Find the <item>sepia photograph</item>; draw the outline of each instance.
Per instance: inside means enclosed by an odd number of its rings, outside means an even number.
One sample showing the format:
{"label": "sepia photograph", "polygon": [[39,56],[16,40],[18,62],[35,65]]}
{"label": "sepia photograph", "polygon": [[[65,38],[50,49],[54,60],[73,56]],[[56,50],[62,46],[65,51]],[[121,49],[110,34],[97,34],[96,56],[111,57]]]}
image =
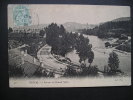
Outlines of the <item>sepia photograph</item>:
{"label": "sepia photograph", "polygon": [[131,21],[130,6],[117,6],[97,5],[55,4],[10,4],[7,6],[8,36],[8,65],[9,83],[9,87],[13,88],[14,87],[40,87],[44,88],[51,87],[87,87],[110,86],[131,86]]}

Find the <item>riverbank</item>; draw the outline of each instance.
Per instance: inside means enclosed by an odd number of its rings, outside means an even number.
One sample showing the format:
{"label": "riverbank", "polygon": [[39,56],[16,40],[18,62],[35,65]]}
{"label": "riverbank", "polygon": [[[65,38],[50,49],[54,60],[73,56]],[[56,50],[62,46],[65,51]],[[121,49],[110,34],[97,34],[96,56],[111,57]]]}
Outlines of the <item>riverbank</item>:
{"label": "riverbank", "polygon": [[[119,50],[117,50],[113,48],[105,48],[105,42],[107,42],[107,40],[103,40],[104,39],[100,39],[96,36],[92,36],[86,35],[84,36],[87,37],[92,45],[92,49],[94,53],[94,59],[92,65],[98,65],[99,70],[103,71],[104,70],[104,66],[107,65],[108,65],[108,60],[109,54],[113,51],[117,53],[119,58],[120,64],[119,62],[119,67],[122,71],[130,76],[131,74],[131,53],[128,53],[122,52]],[[73,51],[67,54],[66,57],[70,58],[72,61],[78,64],[80,64],[79,61],[79,56],[77,55],[75,50],[73,50]],[[86,61],[86,65],[89,65],[88,61],[86,59],[85,63]],[[109,41],[113,42],[114,41],[116,40],[108,40]]]}
{"label": "riverbank", "polygon": [[[64,63],[64,60],[66,60],[66,57],[64,57],[57,55],[53,54],[52,56],[51,51],[51,47],[48,45],[46,45],[44,46],[38,51],[37,56],[39,60],[42,64],[41,68],[42,67],[45,68],[47,70],[54,72],[55,76],[57,77],[56,75],[58,74],[58,77],[63,77],[61,76],[63,75],[64,77],[64,72],[65,72],[68,66],[76,71],[76,70],[82,68],[78,66],[82,65],[79,63],[75,63],[75,60],[71,59],[73,58],[70,58],[71,62],[65,61]],[[100,68],[99,67],[101,65],[97,64],[96,65],[95,59],[92,65],[92,66],[97,65],[98,65],[98,69],[97,77],[106,77],[106,73],[104,73],[104,70]],[[119,76],[122,76],[126,74],[118,73]],[[76,51],[74,49],[74,51],[76,55]],[[86,59],[86,63],[87,65],[87,61]],[[76,56],[71,55],[74,57]],[[86,66],[89,66],[89,62],[88,65]],[[78,77],[83,77],[81,76],[80,76]]]}

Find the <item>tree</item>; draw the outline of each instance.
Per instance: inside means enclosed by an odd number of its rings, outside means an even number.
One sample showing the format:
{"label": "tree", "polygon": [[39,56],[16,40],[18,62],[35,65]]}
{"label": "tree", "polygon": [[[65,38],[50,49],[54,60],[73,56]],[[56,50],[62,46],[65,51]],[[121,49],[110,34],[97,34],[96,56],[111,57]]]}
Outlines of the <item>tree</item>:
{"label": "tree", "polygon": [[54,72],[49,72],[48,77],[54,77]]}
{"label": "tree", "polygon": [[105,47],[111,46],[110,42],[106,42],[105,45]]}
{"label": "tree", "polygon": [[64,33],[62,37],[62,38],[59,39],[60,43],[59,41],[59,54],[63,56],[65,56],[65,54],[69,52],[71,50],[72,50],[74,42],[73,44],[73,40],[72,35],[71,33]]}
{"label": "tree", "polygon": [[28,33],[24,30],[23,35],[22,39],[21,37],[23,43],[27,43],[29,41],[28,37]]}
{"label": "tree", "polygon": [[23,68],[19,66],[19,67],[16,65],[9,65],[9,76],[12,77],[20,77],[24,76],[24,69]]}
{"label": "tree", "polygon": [[65,55],[71,48],[73,44],[72,39],[72,35],[70,33],[66,33],[66,31],[63,25],[59,26],[55,23],[50,24],[45,30],[46,32],[46,40],[47,44],[51,46],[52,47],[51,52],[58,55],[65,56]]}
{"label": "tree", "polygon": [[55,23],[50,24],[48,27],[47,26],[45,30],[46,34],[46,43],[51,46],[53,47],[51,48],[57,48],[58,46],[59,32],[59,26]]}
{"label": "tree", "polygon": [[13,32],[13,30],[10,26],[8,30],[9,33]]}
{"label": "tree", "polygon": [[89,67],[90,67],[92,62],[93,62],[94,56],[94,52],[92,50],[88,52],[88,62],[90,63]]}
{"label": "tree", "polygon": [[38,68],[33,75],[33,76],[38,77],[47,77],[47,75],[46,71],[40,68]]}
{"label": "tree", "polygon": [[67,77],[72,77],[80,75],[75,71],[77,70],[73,69],[71,65],[68,65],[66,70],[65,71],[64,76]]}
{"label": "tree", "polygon": [[86,58],[87,60],[87,55],[86,55],[88,50],[87,45],[88,47],[88,44],[83,35],[81,34],[78,38],[76,42],[76,50],[78,54],[80,59],[79,60],[80,64],[83,60],[85,63]]}
{"label": "tree", "polygon": [[[95,27],[96,28],[90,29],[83,29],[82,28],[81,33],[91,35],[96,35],[100,38],[107,38],[112,37],[116,38],[120,37],[121,34],[124,34],[130,36],[131,34],[131,28],[128,27],[131,27],[131,20],[126,20],[124,21],[111,21],[107,22]],[[111,31],[113,34],[110,34]]]}
{"label": "tree", "polygon": [[93,45],[89,44],[89,39],[84,37],[82,34],[79,36],[78,42],[77,40],[77,45],[76,49],[80,58],[79,62],[81,63],[83,60],[85,64],[85,60],[88,59],[88,61],[90,64],[91,66],[91,62],[92,63],[94,58],[94,54],[92,50],[91,51],[92,46]]}
{"label": "tree", "polygon": [[60,25],[59,30],[60,28],[59,33],[60,35],[64,35],[62,34],[66,33],[66,31],[63,25]]}
{"label": "tree", "polygon": [[40,31],[39,35],[43,37],[45,35],[45,31],[44,30],[40,30]]}
{"label": "tree", "polygon": [[109,68],[110,66],[110,72],[114,72],[115,73],[119,67],[119,60],[118,55],[114,52],[113,52],[109,54],[108,63]]}

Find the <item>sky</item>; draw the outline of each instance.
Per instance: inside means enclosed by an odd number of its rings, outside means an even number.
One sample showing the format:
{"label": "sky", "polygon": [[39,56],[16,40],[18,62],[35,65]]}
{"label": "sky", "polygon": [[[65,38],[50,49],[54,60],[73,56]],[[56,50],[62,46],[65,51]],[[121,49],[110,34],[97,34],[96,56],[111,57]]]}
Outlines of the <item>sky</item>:
{"label": "sky", "polygon": [[[30,25],[43,24],[49,24],[53,22],[56,22],[58,24],[62,24],[66,22],[75,22],[83,24],[98,24],[103,22],[110,21],[117,18],[124,17],[130,17],[130,7],[128,6],[112,6],[94,5],[67,5],[43,4],[34,4],[30,5],[26,5],[28,8],[29,9],[32,21],[32,24]],[[8,5],[8,27],[14,27],[15,25],[13,19],[13,8],[19,5],[15,5],[11,4],[13,5]]]}

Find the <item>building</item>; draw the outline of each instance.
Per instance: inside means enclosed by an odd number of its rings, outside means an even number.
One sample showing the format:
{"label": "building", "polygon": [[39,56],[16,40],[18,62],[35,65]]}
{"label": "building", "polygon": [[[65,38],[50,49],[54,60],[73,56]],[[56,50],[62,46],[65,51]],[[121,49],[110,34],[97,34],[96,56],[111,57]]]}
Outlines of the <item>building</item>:
{"label": "building", "polygon": [[37,26],[39,25],[32,25],[30,26],[25,26],[13,27],[13,32],[16,33],[21,33],[19,32],[24,33],[22,32],[31,33],[39,33],[41,31],[39,30],[44,30],[44,27],[46,26],[41,25]]}
{"label": "building", "polygon": [[35,58],[31,56],[28,54],[27,55],[27,50],[25,50],[21,48],[14,48],[16,49],[12,49],[8,51],[8,57],[9,61],[8,59],[9,65],[13,66],[20,67],[22,68],[24,72],[24,76],[29,77],[33,76],[33,75],[37,70],[40,66],[40,62]]}
{"label": "building", "polygon": [[64,75],[64,71],[62,69],[58,69],[58,70],[54,68],[47,65],[44,65],[46,64],[39,61],[39,60],[34,57],[30,56],[32,55],[27,54],[27,46],[23,46],[13,49],[8,50],[8,57],[9,61],[7,62],[9,62],[9,66],[12,67],[12,66],[21,67],[23,70],[24,76],[27,77],[34,77],[36,72],[38,72],[38,71],[43,74],[44,73],[48,74],[47,75],[48,78],[49,76],[49,74],[54,73],[54,77],[60,77]]}

